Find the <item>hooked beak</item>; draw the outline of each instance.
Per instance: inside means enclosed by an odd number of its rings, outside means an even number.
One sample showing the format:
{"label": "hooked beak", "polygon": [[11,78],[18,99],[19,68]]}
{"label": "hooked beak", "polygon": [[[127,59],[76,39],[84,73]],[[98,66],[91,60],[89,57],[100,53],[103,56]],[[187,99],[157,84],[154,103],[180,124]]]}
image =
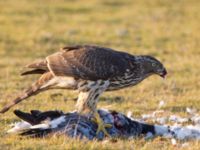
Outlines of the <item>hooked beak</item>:
{"label": "hooked beak", "polygon": [[167,74],[167,72],[165,68],[164,71],[159,75],[163,78],[165,78]]}

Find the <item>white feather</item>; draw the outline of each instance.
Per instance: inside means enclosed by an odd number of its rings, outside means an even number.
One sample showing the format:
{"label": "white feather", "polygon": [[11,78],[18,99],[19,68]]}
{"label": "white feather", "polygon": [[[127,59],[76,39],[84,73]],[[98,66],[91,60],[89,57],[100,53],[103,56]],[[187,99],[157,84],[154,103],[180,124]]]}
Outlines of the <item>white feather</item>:
{"label": "white feather", "polygon": [[60,124],[63,122],[65,122],[65,116],[61,116],[61,117],[55,119],[50,122],[50,126],[51,128],[55,128]]}
{"label": "white feather", "polygon": [[27,123],[29,122],[21,121],[23,122],[18,122],[14,124],[14,127],[8,130],[7,133],[17,133],[23,130],[28,129],[31,127],[31,124]]}

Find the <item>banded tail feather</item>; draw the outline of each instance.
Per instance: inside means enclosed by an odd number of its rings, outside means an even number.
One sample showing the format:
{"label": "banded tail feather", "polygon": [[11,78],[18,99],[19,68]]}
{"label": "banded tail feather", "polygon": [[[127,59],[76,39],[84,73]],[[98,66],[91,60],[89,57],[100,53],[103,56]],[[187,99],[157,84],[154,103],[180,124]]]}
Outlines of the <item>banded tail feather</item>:
{"label": "banded tail feather", "polygon": [[[49,80],[53,77],[51,73],[49,72],[44,74],[34,83],[34,84],[25,90],[17,97],[12,101],[5,106],[0,110],[0,113],[4,113],[8,111],[10,108],[24,100],[31,96],[35,95],[47,89],[48,88],[44,86]],[[43,85],[44,87],[43,89]]]}

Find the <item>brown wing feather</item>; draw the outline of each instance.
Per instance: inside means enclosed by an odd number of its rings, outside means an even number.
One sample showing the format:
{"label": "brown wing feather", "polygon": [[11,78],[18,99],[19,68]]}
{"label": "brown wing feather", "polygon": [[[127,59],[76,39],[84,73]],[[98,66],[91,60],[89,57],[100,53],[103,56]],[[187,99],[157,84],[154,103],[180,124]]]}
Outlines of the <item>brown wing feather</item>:
{"label": "brown wing feather", "polygon": [[35,74],[43,74],[47,71],[46,70],[38,69],[32,69],[34,70],[23,71],[25,72],[21,73],[22,76],[26,75]]}
{"label": "brown wing feather", "polygon": [[38,60],[32,63],[27,65],[26,67],[29,68],[33,68],[37,69],[48,70],[47,63],[47,61],[45,60]]}
{"label": "brown wing feather", "polygon": [[43,74],[49,71],[47,64],[47,61],[45,60],[38,60],[40,61],[36,61],[26,66],[26,68],[31,68],[31,70],[26,70],[20,74],[23,76],[23,75],[38,74]]}
{"label": "brown wing feather", "polygon": [[66,46],[62,48],[61,49],[62,52],[63,50],[66,51],[77,50],[83,47],[84,46],[78,45],[74,45],[76,46]]}
{"label": "brown wing feather", "polygon": [[130,69],[130,65],[129,60],[134,58],[130,55],[126,53],[120,52],[115,51],[111,49],[95,46],[89,46],[85,45],[87,46],[82,46],[66,47],[61,51],[47,57],[48,66],[50,70],[55,74],[53,75],[62,76],[72,76],[78,78],[86,79],[90,80],[107,79],[117,76],[123,75],[125,73],[126,69]]}

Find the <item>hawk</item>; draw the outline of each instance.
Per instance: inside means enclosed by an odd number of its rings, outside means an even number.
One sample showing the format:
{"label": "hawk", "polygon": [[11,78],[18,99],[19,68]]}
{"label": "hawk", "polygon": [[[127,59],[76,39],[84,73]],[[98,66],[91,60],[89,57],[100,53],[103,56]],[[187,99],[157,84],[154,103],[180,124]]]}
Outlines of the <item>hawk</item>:
{"label": "hawk", "polygon": [[4,107],[0,112],[1,113],[8,111],[11,107],[25,99],[29,97],[50,89],[67,89],[78,90],[79,92],[76,108],[78,113],[83,113],[90,112],[92,115],[98,126],[97,133],[103,131],[105,135],[109,136],[105,128],[111,126],[108,124],[104,124],[99,115],[97,111],[97,104],[99,97],[103,92],[107,91],[111,91],[121,89],[127,87],[133,86],[139,83],[143,80],[151,75],[156,74],[164,78],[167,72],[162,63],[153,57],[144,55],[138,56],[131,55],[127,53],[113,50],[113,49],[98,46],[90,45],[78,45],[76,46],[70,46],[62,48],[61,50],[53,54],[48,56],[44,59],[39,61],[34,62],[26,66],[31,69],[30,70],[23,72],[22,75],[41,74],[41,77],[20,95],[9,104]]}

